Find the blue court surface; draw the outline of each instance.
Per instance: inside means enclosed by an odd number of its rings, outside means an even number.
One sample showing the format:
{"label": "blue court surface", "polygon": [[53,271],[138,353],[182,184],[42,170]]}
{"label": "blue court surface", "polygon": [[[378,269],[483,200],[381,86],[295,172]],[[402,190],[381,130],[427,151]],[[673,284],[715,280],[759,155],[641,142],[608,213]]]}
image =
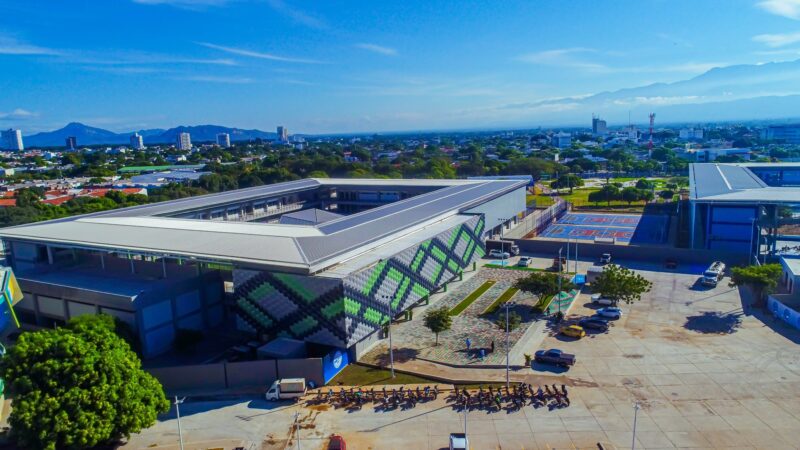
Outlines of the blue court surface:
{"label": "blue court surface", "polygon": [[614,238],[617,243],[653,244],[665,243],[668,237],[669,223],[669,215],[644,215],[585,213],[567,213],[556,222],[548,226],[539,236],[547,238],[593,240],[597,238]]}

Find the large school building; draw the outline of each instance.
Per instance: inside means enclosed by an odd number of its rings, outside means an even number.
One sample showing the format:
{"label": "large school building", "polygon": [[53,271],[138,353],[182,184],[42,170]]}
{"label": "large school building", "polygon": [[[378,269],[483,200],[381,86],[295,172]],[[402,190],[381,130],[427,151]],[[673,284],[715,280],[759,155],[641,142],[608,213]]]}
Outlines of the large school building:
{"label": "large school building", "polygon": [[378,331],[387,320],[419,302],[485,254],[484,237],[514,224],[525,211],[525,180],[389,180],[308,179],[0,229],[8,265],[14,270],[24,297],[14,308],[21,322],[51,327],[79,314],[108,313],[130,324],[137,333],[145,356],[155,356],[169,350],[178,331],[235,328],[264,342],[281,336],[348,350],[357,355],[377,339]]}

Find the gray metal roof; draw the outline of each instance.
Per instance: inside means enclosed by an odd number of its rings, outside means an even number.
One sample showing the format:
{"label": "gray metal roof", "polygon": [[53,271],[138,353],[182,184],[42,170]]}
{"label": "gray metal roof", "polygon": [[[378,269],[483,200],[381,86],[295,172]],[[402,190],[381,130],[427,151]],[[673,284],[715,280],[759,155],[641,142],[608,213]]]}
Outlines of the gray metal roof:
{"label": "gray metal roof", "polygon": [[[143,206],[0,229],[0,238],[121,252],[128,251],[230,262],[242,265],[309,273],[314,273],[420,230],[488,201],[525,186],[525,181],[497,180],[326,180],[307,179]],[[214,221],[183,219],[164,216],[189,210],[317,188],[325,185],[334,186],[338,184],[377,187],[404,186],[420,186],[438,189],[399,201],[313,226]]]}
{"label": "gray metal roof", "polygon": [[800,203],[800,188],[792,187],[777,187],[769,186],[754,173],[750,168],[762,167],[766,168],[787,167],[798,167],[792,164],[734,164],[712,163],[696,163],[689,166],[690,198],[697,201],[746,203],[751,202],[778,203]]}

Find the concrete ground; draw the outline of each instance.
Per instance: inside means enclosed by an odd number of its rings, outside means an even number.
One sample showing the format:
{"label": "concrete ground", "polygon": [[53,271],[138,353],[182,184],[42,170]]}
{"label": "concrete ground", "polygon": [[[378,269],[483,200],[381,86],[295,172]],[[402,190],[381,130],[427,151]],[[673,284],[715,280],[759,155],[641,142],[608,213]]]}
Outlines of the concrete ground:
{"label": "concrete ground", "polygon": [[[527,407],[516,413],[474,411],[468,414],[468,432],[472,449],[596,449],[599,442],[607,449],[631,448],[635,402],[641,406],[636,416],[636,448],[798,449],[800,440],[800,333],[758,310],[743,311],[740,293],[723,282],[713,290],[696,287],[697,269],[668,271],[657,266],[631,265],[621,264],[638,270],[655,285],[640,303],[622,306],[625,315],[605,334],[592,334],[580,340],[567,339],[546,327],[540,348],[559,348],[577,355],[577,364],[565,373],[544,365],[514,373],[516,379],[528,378],[534,383],[563,380],[570,386],[571,407],[552,411]],[[228,440],[241,440],[245,449],[297,448],[293,427],[296,412],[300,431],[299,449],[323,449],[331,432],[342,434],[352,449],[446,449],[448,433],[463,431],[465,417],[440,399],[408,410],[385,413],[366,408],[353,413],[324,406],[269,404],[261,399],[236,399],[228,401],[194,402],[190,398],[181,407],[184,441],[199,444],[185,448],[233,448],[216,444]],[[173,411],[154,426],[131,438],[127,448],[177,448],[177,425]],[[593,313],[586,294],[580,296],[567,319],[572,319]],[[470,369],[458,369],[468,376]]]}

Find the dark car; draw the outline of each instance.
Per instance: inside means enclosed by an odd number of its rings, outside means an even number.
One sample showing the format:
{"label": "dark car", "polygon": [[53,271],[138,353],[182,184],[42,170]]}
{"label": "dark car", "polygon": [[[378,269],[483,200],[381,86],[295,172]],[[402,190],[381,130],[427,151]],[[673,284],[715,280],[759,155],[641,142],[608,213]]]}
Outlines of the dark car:
{"label": "dark car", "polygon": [[602,331],[607,331],[609,328],[609,323],[605,320],[598,317],[593,317],[589,318],[585,318],[579,321],[579,325],[584,328],[587,329]]}
{"label": "dark car", "polygon": [[564,353],[558,349],[550,349],[548,350],[540,350],[535,352],[534,360],[539,363],[553,364],[564,367],[575,365],[575,355]]}

